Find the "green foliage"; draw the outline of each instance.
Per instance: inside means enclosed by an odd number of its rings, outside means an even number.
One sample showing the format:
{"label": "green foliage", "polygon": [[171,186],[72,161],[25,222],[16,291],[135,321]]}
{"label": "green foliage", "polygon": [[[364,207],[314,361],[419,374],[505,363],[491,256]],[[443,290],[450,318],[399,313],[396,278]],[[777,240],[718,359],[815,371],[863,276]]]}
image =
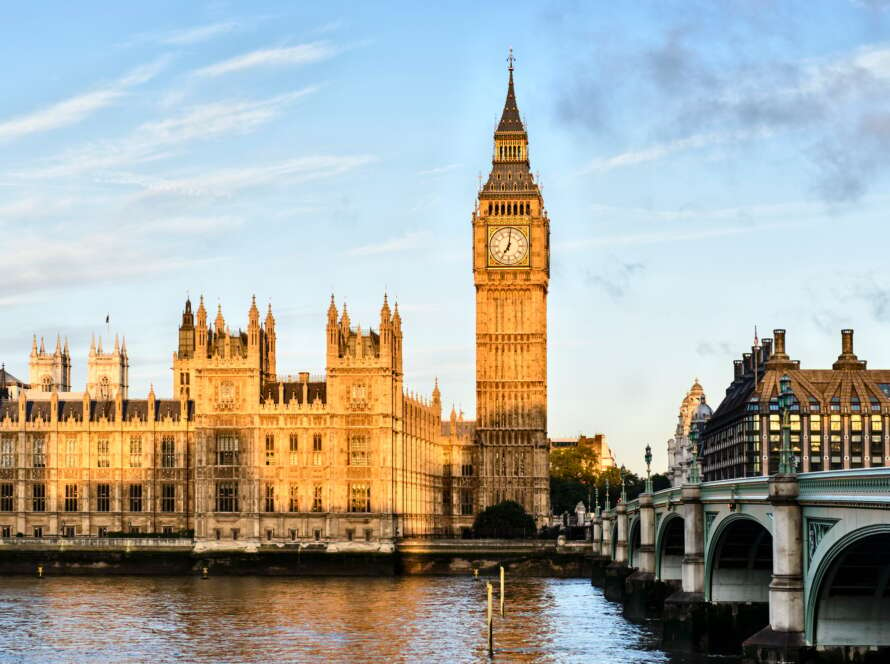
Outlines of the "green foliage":
{"label": "green foliage", "polygon": [[476,537],[485,538],[500,538],[509,539],[534,537],[537,529],[534,520],[525,510],[522,505],[514,501],[504,501],[487,508],[476,516],[473,527],[473,532]]}
{"label": "green foliage", "polygon": [[573,480],[589,486],[595,481],[598,470],[598,456],[590,446],[579,443],[579,446],[562,448],[553,450],[550,455],[550,477],[562,480]]}

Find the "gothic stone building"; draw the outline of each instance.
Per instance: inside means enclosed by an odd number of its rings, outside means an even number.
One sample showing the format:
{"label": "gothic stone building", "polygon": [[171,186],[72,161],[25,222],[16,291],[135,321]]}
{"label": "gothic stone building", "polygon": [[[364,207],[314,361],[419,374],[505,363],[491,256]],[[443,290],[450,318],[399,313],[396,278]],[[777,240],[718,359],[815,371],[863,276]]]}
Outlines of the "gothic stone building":
{"label": "gothic stone building", "polygon": [[784,374],[789,375],[794,398],[790,413],[790,442],[800,470],[804,472],[885,466],[890,452],[890,370],[871,370],[853,352],[853,330],[842,330],[841,353],[830,369],[804,369],[786,353],[784,330],[774,330],[774,341],[766,338],[761,345],[734,362],[734,379],[727,389],[725,398],[706,425],[702,438],[704,480],[715,480],[777,473],[781,443],[781,415],[778,404],[779,381]]}
{"label": "gothic stone building", "polygon": [[546,432],[546,302],[549,274],[549,223],[540,190],[530,173],[527,136],[516,105],[511,61],[506,102],[495,134],[492,173],[480,192],[472,218],[474,279],[476,288],[477,422],[466,422],[453,411],[444,422],[438,383],[428,399],[407,392],[403,382],[403,337],[399,312],[384,300],[376,330],[352,325],[345,306],[339,311],[332,300],[327,315],[325,376],[284,376],[277,370],[275,320],[270,308],[263,321],[254,301],[248,311],[246,331],[231,331],[219,308],[211,324],[202,300],[195,312],[187,300],[173,359],[173,399],[157,399],[153,387],[145,399],[129,398],[127,345],[116,343],[112,353],[91,345],[86,390],[71,391],[71,360],[66,343],[50,355],[35,339],[29,364],[30,387],[0,385],[0,534],[104,536],[107,532],[154,533],[193,532],[200,543],[315,541],[390,543],[399,536],[453,534],[471,525],[477,511],[505,499],[517,500],[543,524],[549,516],[548,443]]}
{"label": "gothic stone building", "polygon": [[328,312],[326,378],[286,377],[276,373],[276,332],[271,307],[262,323],[254,301],[249,308],[246,332],[230,332],[219,308],[211,326],[202,300],[195,313],[187,300],[173,360],[174,400],[159,400],[152,389],[145,400],[126,398],[126,347],[116,347],[113,354],[91,347],[88,388],[80,393],[70,392],[70,358],[64,350],[53,355],[32,351],[32,389],[21,390],[16,399],[0,398],[0,534],[101,536],[109,532],[168,533],[191,531],[202,541],[387,541],[406,535],[445,534],[473,522],[473,500],[457,477],[472,469],[472,437],[455,413],[443,427],[438,384],[428,399],[406,393],[403,385],[401,317],[384,299],[377,332],[352,326],[345,305],[339,313],[332,300]]}

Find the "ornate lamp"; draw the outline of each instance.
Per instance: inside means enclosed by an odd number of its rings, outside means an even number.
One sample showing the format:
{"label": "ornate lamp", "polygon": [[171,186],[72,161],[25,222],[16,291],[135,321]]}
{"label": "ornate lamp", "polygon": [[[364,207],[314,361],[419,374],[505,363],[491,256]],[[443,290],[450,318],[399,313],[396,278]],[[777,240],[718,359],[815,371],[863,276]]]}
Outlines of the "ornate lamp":
{"label": "ornate lamp", "polygon": [[610,503],[610,486],[608,477],[606,477],[605,484],[605,492],[604,507],[604,511],[610,511],[611,508]]}
{"label": "ornate lamp", "polygon": [[645,450],[645,455],[644,457],[647,468],[647,476],[645,486],[645,492],[649,494],[653,493],[653,490],[651,478],[651,469],[650,469],[652,458],[652,453],[651,446],[647,443]]}
{"label": "ornate lamp", "polygon": [[699,460],[699,449],[698,432],[697,427],[693,426],[689,436],[692,446],[692,462],[689,469],[688,478],[689,483],[693,484],[697,484],[701,482],[701,477]]}
{"label": "ornate lamp", "polygon": [[796,472],[795,464],[791,449],[790,440],[790,411],[793,399],[793,393],[791,390],[791,379],[787,374],[783,374],[779,381],[779,388],[778,403],[781,414],[782,432],[781,445],[778,472],[781,474],[792,474]]}

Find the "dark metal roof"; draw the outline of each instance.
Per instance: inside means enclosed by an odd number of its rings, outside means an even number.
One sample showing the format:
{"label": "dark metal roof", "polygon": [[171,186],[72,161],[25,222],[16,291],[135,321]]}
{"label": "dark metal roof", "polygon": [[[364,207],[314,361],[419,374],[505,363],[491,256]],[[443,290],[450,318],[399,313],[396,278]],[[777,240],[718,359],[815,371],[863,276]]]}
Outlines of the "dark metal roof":
{"label": "dark metal roof", "polygon": [[496,130],[497,133],[504,132],[524,132],[525,130],[521,120],[515,96],[513,78],[513,70],[511,65],[509,73],[508,89],[504,107],[500,121]]}
{"label": "dark metal roof", "polygon": [[[116,421],[116,402],[111,400],[89,401],[89,421],[97,422],[103,418],[109,421]],[[148,416],[148,400],[126,400],[122,402],[123,422],[135,418],[141,421],[146,421]],[[26,420],[33,422],[40,418],[47,422],[51,420],[51,402],[48,400],[26,401]],[[58,405],[58,420],[64,421],[70,418],[79,421],[83,421],[83,400],[59,400]],[[156,400],[155,420],[160,421],[169,417],[175,421],[180,421],[181,409],[179,400]],[[0,421],[7,416],[14,421],[18,421],[18,400],[0,400]],[[194,402],[187,401],[187,416],[189,420],[194,420]]]}
{"label": "dark metal roof", "polygon": [[[292,382],[280,382],[279,381],[266,383],[261,391],[261,399],[264,401],[270,399],[275,403],[279,403],[280,385],[284,386],[284,400],[285,404],[292,400],[296,400],[299,403],[303,403],[303,383],[298,381]],[[323,403],[327,403],[326,392],[326,381],[314,381],[308,383],[308,401],[311,405],[317,397]]]}

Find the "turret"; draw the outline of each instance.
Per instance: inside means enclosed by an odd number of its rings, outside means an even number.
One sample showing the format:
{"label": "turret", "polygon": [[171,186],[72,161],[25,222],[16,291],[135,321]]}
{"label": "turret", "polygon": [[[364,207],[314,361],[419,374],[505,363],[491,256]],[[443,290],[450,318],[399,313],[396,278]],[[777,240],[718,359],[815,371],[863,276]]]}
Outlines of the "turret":
{"label": "turret", "polygon": [[334,296],[332,293],[327,315],[328,319],[326,331],[327,337],[326,350],[327,348],[327,361],[329,367],[332,360],[336,359],[339,355],[339,344],[340,334],[338,324],[338,311],[335,302]]}
{"label": "turret", "polygon": [[221,304],[218,304],[218,311],[215,319],[214,326],[215,327],[214,331],[217,336],[223,335],[226,331],[225,321],[222,314],[221,308]]}
{"label": "turret", "polygon": [[187,359],[193,357],[195,349],[195,328],[190,299],[187,298],[182,316],[182,321],[179,330],[179,342],[178,357],[181,359]]}
{"label": "turret", "polygon": [[207,355],[208,336],[207,313],[204,305],[203,296],[201,294],[197,311],[196,332],[196,352],[200,352],[203,357]]}
{"label": "turret", "polygon": [[248,314],[248,325],[247,329],[248,345],[248,351],[249,355],[254,355],[259,353],[260,347],[260,335],[259,314],[254,295],[252,298],[251,305]]}
{"label": "turret", "polygon": [[271,303],[269,303],[267,314],[265,319],[264,326],[266,349],[265,348],[266,355],[267,371],[271,378],[276,377],[276,343],[277,337],[275,329],[275,319],[272,313]]}
{"label": "turret", "polygon": [[441,403],[441,395],[438,383],[438,377],[435,378],[433,393],[432,391],[432,405],[437,413],[437,417],[441,418],[441,412],[442,408]]}

